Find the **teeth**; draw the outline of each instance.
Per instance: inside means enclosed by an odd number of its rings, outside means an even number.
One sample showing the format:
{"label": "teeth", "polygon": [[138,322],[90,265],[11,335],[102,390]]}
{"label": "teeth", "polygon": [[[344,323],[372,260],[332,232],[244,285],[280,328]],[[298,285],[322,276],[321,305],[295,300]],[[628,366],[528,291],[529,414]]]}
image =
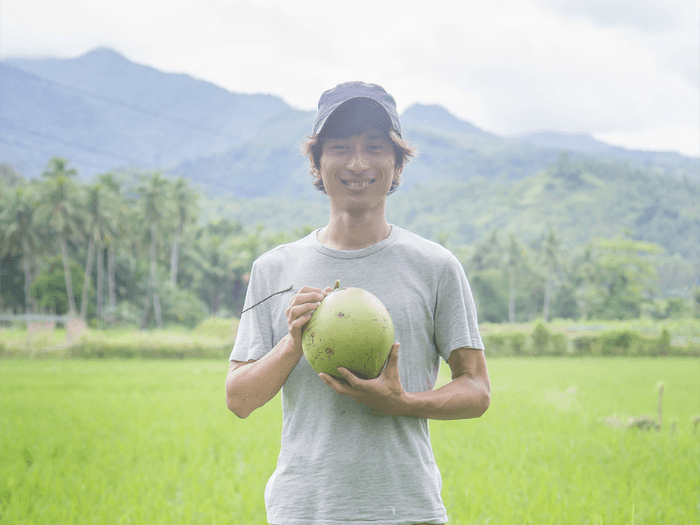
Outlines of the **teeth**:
{"label": "teeth", "polygon": [[366,181],[343,181],[344,184],[350,187],[355,188],[362,188],[367,186],[371,184],[375,180],[368,180]]}

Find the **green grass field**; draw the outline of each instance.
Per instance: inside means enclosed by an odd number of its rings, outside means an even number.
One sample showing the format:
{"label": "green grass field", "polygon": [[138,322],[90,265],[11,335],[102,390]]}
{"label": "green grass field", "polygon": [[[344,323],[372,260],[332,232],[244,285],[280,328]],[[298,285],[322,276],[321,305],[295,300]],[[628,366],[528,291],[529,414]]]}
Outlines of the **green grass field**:
{"label": "green grass field", "polygon": [[[227,365],[226,360],[2,360],[0,364],[0,524],[265,524],[263,488],[276,463],[281,425],[281,406],[277,398],[245,420],[238,420],[225,408],[223,386]],[[452,524],[700,524],[700,428],[693,434],[693,417],[700,415],[700,359],[544,358],[498,358],[488,362],[493,386],[491,407],[484,417],[475,421],[431,422],[430,429],[437,461],[443,475],[443,496]],[[607,416],[628,417],[656,412],[657,382],[665,382],[663,427],[660,432],[613,428],[602,422]]]}

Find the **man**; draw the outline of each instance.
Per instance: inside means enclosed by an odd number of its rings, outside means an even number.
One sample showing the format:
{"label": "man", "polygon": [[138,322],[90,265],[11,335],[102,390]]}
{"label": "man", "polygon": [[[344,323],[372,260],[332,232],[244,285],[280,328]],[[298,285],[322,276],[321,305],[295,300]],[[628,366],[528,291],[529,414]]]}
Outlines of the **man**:
{"label": "man", "polygon": [[[385,212],[386,196],[398,187],[403,166],[414,151],[401,137],[401,127],[394,99],[379,86],[352,81],[322,93],[313,132],[306,146],[316,187],[328,195],[331,211],[327,226],[294,243],[280,246],[260,257],[253,266],[245,307],[255,306],[242,315],[226,381],[227,407],[243,419],[282,391],[283,427],[279,460],[264,492],[269,523],[276,525],[419,524],[444,524],[448,518],[440,496],[441,478],[433,456],[426,419],[461,419],[481,416],[490,404],[490,386],[473,299],[465,273],[457,259],[446,249],[387,222]],[[326,374],[316,374],[303,357],[301,345],[302,328],[338,279],[342,286],[363,288],[381,299],[392,317],[396,337],[385,371],[374,380],[362,380],[343,368],[338,369],[347,382],[342,383]],[[441,356],[450,365],[452,381],[434,391]],[[291,299],[281,292],[292,285],[301,287]]]}

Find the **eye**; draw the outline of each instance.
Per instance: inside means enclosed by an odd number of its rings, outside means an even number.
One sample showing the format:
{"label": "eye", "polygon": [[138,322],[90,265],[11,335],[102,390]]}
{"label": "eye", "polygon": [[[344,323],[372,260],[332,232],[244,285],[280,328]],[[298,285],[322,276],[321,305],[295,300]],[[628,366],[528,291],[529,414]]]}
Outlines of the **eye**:
{"label": "eye", "polygon": [[344,145],[340,144],[327,144],[326,146],[325,144],[323,151],[325,151],[329,153],[338,154],[339,154],[343,153],[345,149],[346,149]]}

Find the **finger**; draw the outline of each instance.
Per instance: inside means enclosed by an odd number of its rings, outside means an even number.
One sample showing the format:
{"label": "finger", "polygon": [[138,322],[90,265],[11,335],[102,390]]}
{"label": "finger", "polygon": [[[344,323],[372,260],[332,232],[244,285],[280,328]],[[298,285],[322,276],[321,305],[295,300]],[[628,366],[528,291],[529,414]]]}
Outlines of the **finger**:
{"label": "finger", "polygon": [[300,305],[307,303],[317,303],[323,300],[327,296],[326,292],[322,290],[312,291],[304,293],[299,293],[294,296],[290,301],[290,306]]}
{"label": "finger", "polygon": [[318,306],[318,303],[308,303],[308,304],[290,308],[287,311],[288,330],[296,334],[302,330],[304,326],[309,322],[315,311]]}
{"label": "finger", "polygon": [[297,291],[296,295],[312,293],[319,293],[325,296],[327,294],[326,290],[329,288],[323,289],[308,286],[304,286],[299,290]]}
{"label": "finger", "polygon": [[335,390],[338,394],[345,395],[344,386],[337,380],[328,374],[323,372],[319,374],[319,378],[326,384]]}
{"label": "finger", "polygon": [[389,356],[390,361],[393,360],[397,362],[398,362],[398,358],[399,352],[400,343],[394,343],[392,346]]}
{"label": "finger", "polygon": [[307,317],[305,322],[309,320],[311,316],[315,311],[320,303],[306,303],[304,304],[295,306],[291,306],[287,309],[286,313],[288,324],[291,324],[298,319],[302,317]]}
{"label": "finger", "polygon": [[312,316],[313,312],[307,314],[297,318],[289,323],[289,332],[296,331],[301,331],[306,323],[308,323]]}
{"label": "finger", "polygon": [[381,375],[385,375],[387,373],[391,370],[391,373],[398,373],[398,352],[400,343],[394,343],[387,358],[386,364],[382,370]]}
{"label": "finger", "polygon": [[351,371],[346,368],[342,367],[338,367],[338,372],[350,385],[354,387],[358,385],[358,382],[363,381],[363,380],[356,376]]}
{"label": "finger", "polygon": [[307,314],[311,313],[317,309],[319,304],[318,302],[310,302],[302,304],[293,306],[288,309],[287,314],[288,318],[292,320]]}
{"label": "finger", "polygon": [[309,286],[302,286],[297,293],[299,294],[303,293],[314,292],[318,292],[322,291],[318,288]]}

